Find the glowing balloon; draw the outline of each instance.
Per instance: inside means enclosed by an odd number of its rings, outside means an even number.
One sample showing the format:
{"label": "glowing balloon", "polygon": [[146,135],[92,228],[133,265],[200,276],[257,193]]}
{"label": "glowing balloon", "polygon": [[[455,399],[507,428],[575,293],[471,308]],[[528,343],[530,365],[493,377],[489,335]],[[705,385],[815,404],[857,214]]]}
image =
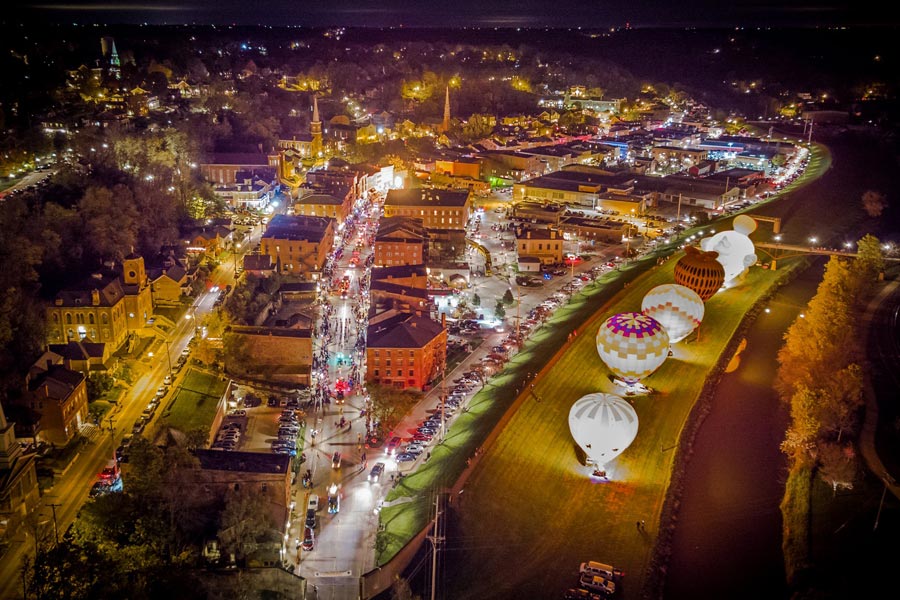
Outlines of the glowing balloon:
{"label": "glowing balloon", "polygon": [[600,327],[596,336],[596,346],[601,359],[613,373],[628,383],[635,383],[654,372],[668,357],[669,336],[661,324],[652,317],[636,312],[627,312],[611,316]]}
{"label": "glowing balloon", "polygon": [[674,284],[664,284],[651,289],[642,300],[642,312],[658,321],[665,329],[668,334],[670,343],[674,344],[686,338],[701,322],[705,311],[705,307],[702,299],[696,292],[682,285]]}
{"label": "glowing balloon", "polygon": [[752,218],[745,215],[739,215],[734,222],[735,230],[721,232],[709,237],[700,240],[701,248],[706,251],[713,251],[718,252],[717,260],[722,264],[725,270],[725,281],[728,282],[744,274],[748,268],[758,261],[753,243],[748,236],[756,227],[756,223]]}
{"label": "glowing balloon", "polygon": [[569,425],[572,436],[588,457],[588,461],[600,469],[607,463],[619,456],[634,440],[638,431],[638,417],[633,407],[621,397],[615,395],[602,393],[593,393],[585,396],[576,401],[570,409],[569,418]]}
{"label": "glowing balloon", "polygon": [[704,302],[711,298],[722,286],[725,280],[725,269],[717,259],[718,252],[705,252],[693,246],[686,246],[684,255],[677,261],[674,271],[674,277],[676,284],[684,285],[698,294]]}

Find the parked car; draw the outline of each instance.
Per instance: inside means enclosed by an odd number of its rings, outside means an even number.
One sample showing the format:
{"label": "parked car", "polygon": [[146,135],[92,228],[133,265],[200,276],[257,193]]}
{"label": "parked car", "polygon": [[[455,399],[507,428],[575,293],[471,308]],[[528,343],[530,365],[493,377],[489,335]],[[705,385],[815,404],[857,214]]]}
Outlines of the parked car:
{"label": "parked car", "polygon": [[313,529],[306,527],[304,533],[304,538],[302,544],[302,549],[306,551],[311,551],[314,549],[315,541],[315,535]]}
{"label": "parked car", "polygon": [[395,460],[398,462],[407,462],[412,461],[416,459],[416,455],[412,453],[406,452],[401,452],[396,455]]}
{"label": "parked car", "polygon": [[332,469],[340,469],[342,461],[342,457],[341,452],[337,451],[333,453],[332,462]]}

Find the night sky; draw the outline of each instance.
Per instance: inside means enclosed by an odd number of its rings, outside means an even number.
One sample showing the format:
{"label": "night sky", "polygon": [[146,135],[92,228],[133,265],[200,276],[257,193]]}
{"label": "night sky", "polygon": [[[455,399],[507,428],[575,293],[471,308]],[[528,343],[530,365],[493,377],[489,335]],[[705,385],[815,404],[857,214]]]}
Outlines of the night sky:
{"label": "night sky", "polygon": [[882,3],[833,0],[806,0],[783,2],[772,0],[610,0],[454,0],[449,2],[434,0],[328,0],[324,2],[303,0],[119,0],[20,0],[3,18],[26,23],[46,22],[178,24],[182,23],[260,25],[328,26],[334,25],[384,27],[394,26],[419,27],[573,27],[596,28],[619,27],[629,24],[634,27],[796,26],[865,25],[898,25],[897,19],[883,14]]}

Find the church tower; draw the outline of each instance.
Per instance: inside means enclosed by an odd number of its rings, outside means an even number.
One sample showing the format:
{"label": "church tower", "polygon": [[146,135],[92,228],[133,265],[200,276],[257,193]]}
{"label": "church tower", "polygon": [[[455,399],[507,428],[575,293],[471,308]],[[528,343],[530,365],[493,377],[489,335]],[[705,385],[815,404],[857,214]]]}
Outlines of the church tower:
{"label": "church tower", "polygon": [[133,285],[143,289],[147,283],[147,276],[145,270],[144,261],[142,257],[134,253],[130,253],[123,261],[123,278],[125,285]]}
{"label": "church tower", "polygon": [[450,125],[450,109],[449,88],[447,85],[445,93],[445,98],[443,118],[441,129],[441,133],[445,133],[449,131]]}
{"label": "church tower", "polygon": [[311,156],[316,159],[321,153],[323,149],[322,140],[322,124],[319,115],[317,100],[317,96],[314,95],[313,100],[313,112],[312,119],[310,123],[310,134],[312,139],[311,144]]}
{"label": "church tower", "polygon": [[110,73],[115,76],[116,79],[119,79],[121,75],[120,70],[120,61],[115,44],[113,39],[111,47],[111,52],[109,61],[110,67]]}

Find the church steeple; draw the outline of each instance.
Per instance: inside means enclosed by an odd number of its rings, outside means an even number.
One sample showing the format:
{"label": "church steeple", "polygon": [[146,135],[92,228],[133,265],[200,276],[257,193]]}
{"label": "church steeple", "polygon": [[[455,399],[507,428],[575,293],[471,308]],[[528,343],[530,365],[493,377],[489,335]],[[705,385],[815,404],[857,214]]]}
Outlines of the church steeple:
{"label": "church steeple", "polygon": [[310,123],[310,134],[312,138],[311,147],[311,154],[314,159],[319,156],[322,150],[322,124],[319,115],[317,100],[317,96],[313,95],[313,112],[312,119]]}
{"label": "church steeple", "polygon": [[442,133],[446,133],[450,127],[450,109],[449,88],[447,85],[445,93],[445,98],[443,118],[442,125]]}
{"label": "church steeple", "polygon": [[110,67],[110,71],[118,80],[120,77],[120,61],[118,53],[116,47],[114,39],[111,46],[111,52],[109,61]]}

